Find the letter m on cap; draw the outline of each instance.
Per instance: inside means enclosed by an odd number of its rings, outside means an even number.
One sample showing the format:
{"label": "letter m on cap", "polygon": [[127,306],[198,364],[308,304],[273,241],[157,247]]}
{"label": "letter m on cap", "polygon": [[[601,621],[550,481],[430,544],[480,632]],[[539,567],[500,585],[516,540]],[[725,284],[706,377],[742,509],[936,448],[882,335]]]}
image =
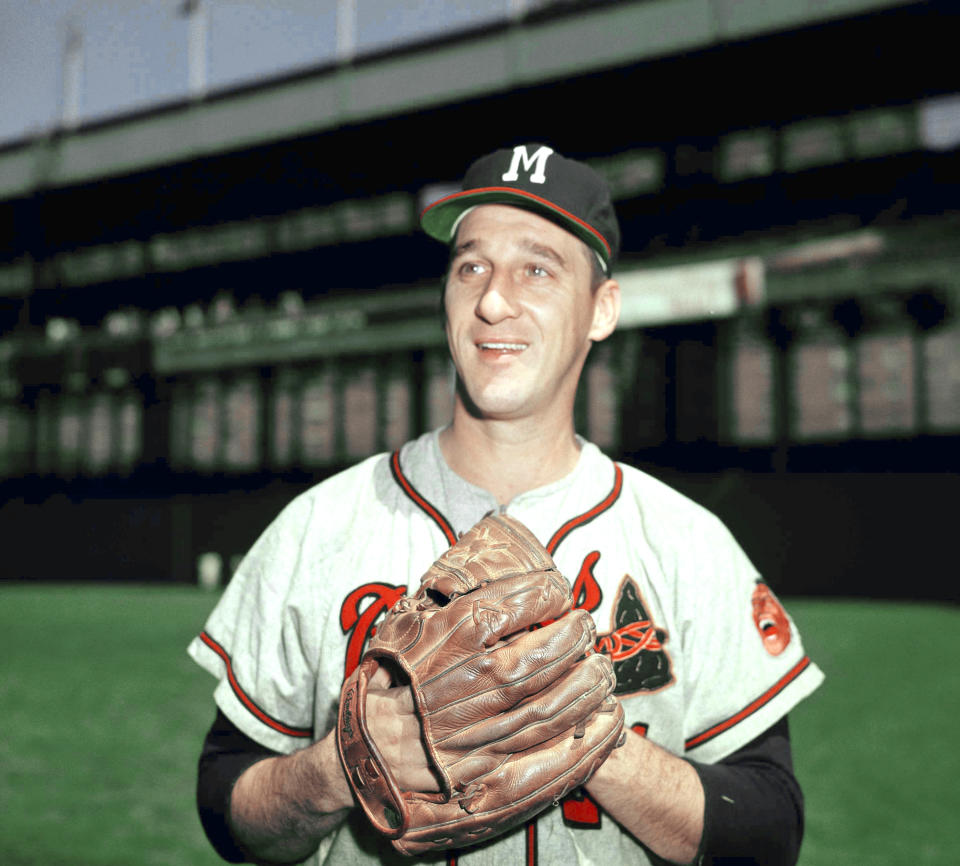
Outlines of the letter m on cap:
{"label": "letter m on cap", "polygon": [[546,146],[540,146],[532,155],[528,155],[526,146],[521,145],[514,148],[511,162],[508,171],[502,175],[502,180],[513,182],[519,180],[519,169],[522,162],[523,170],[529,173],[530,182],[541,184],[546,181],[545,170],[547,159],[554,151]]}

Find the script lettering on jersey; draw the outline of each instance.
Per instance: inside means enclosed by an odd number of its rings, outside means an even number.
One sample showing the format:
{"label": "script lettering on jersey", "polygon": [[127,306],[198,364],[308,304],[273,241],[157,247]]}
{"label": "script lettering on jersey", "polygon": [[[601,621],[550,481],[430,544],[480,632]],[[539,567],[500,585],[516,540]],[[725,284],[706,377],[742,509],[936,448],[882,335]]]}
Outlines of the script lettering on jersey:
{"label": "script lettering on jersey", "polygon": [[593,613],[598,609],[602,601],[602,592],[593,572],[596,565],[600,558],[600,554],[597,550],[586,555],[572,587],[573,603],[574,609],[583,609]]}
{"label": "script lettering on jersey", "polygon": [[[364,648],[368,641],[376,632],[375,623],[381,614],[390,609],[407,591],[406,585],[392,585],[380,583],[368,583],[355,588],[342,603],[340,614],[340,624],[344,634],[349,634],[345,663],[345,678],[350,676],[360,662]],[[361,610],[361,602],[368,597],[372,600]]]}

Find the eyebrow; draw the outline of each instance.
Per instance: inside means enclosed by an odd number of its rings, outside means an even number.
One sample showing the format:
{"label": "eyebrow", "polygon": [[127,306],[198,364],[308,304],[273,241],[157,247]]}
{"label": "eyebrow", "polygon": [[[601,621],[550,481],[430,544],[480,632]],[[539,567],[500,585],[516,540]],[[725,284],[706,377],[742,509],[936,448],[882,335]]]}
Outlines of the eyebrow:
{"label": "eyebrow", "polygon": [[474,240],[468,240],[457,245],[451,249],[450,260],[456,259],[459,256],[477,246],[477,242]]}
{"label": "eyebrow", "polygon": [[525,250],[536,255],[543,257],[552,261],[560,267],[566,269],[567,265],[566,261],[563,256],[552,247],[529,238],[520,238],[519,245]]}
{"label": "eyebrow", "polygon": [[[552,247],[541,243],[531,238],[520,238],[516,243],[523,251],[545,258],[553,262],[563,269],[567,268],[566,259]],[[450,261],[454,260],[461,255],[482,246],[481,242],[475,239],[469,239],[451,249]]]}

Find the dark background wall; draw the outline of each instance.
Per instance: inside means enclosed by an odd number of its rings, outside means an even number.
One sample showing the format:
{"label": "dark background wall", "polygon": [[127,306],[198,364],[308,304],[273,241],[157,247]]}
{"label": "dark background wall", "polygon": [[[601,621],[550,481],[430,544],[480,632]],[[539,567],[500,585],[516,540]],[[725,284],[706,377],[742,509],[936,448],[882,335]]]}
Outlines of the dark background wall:
{"label": "dark background wall", "polygon": [[[960,496],[960,478],[955,474],[848,473],[771,475],[738,471],[706,475],[663,470],[653,473],[723,518],[761,573],[780,594],[838,596],[860,595],[877,598],[958,600],[956,575],[955,504]],[[231,557],[244,552],[296,491],[292,489],[237,491],[163,499],[86,499],[77,503],[58,495],[38,505],[9,499],[0,508],[6,538],[4,576],[34,580],[141,580],[155,582],[196,579],[196,555],[209,551],[219,553],[228,568]]]}
{"label": "dark background wall", "polygon": [[[782,593],[955,599],[953,526],[960,485],[960,424],[934,423],[927,380],[946,376],[940,400],[960,399],[956,369],[930,370],[924,341],[956,323],[960,153],[925,145],[920,117],[926,101],[960,92],[960,68],[954,61],[955,8],[948,3],[906,3],[885,10],[630,63],[426,107],[398,107],[396,113],[307,135],[69,185],[45,185],[0,204],[0,263],[29,262],[28,287],[0,291],[0,522],[5,544],[0,579],[194,581],[200,553],[219,553],[226,572],[285,503],[311,484],[349,464],[347,393],[356,371],[376,369],[373,401],[385,401],[384,371],[398,363],[407,371],[409,436],[432,426],[430,352],[442,352],[433,296],[446,251],[416,232],[413,214],[426,185],[457,180],[474,157],[495,147],[539,139],[568,154],[607,164],[630,154],[652,154],[660,173],[616,202],[624,233],[622,272],[755,255],[767,265],[766,296],[719,322],[707,310],[633,328],[612,346],[611,396],[586,392],[577,418],[590,436],[597,400],[611,399],[619,422],[606,450],[671,483],[724,518],[765,576]],[[907,428],[868,435],[859,428],[857,354],[867,334],[908,334],[916,367],[913,420]],[[853,425],[837,435],[809,438],[796,435],[797,387],[791,378],[798,345],[827,332],[848,358]],[[326,370],[334,375],[336,447],[323,459],[271,462],[273,401],[289,376],[301,385]],[[746,331],[773,355],[772,429],[757,443],[732,435],[729,368]],[[318,331],[307,349],[260,335],[239,350],[224,343],[227,325],[277,320],[290,291],[311,315],[334,309],[361,310],[357,332]],[[251,462],[231,466],[222,458],[233,431],[223,395],[214,409],[220,433],[204,432],[202,390],[211,380],[224,389],[246,376],[261,396],[243,410],[258,429]],[[94,450],[93,402],[102,394],[136,405],[133,454],[92,470],[74,453]],[[777,257],[812,239],[827,241],[857,232],[881,239],[880,253],[811,260],[793,271]],[[722,170],[725,141],[746,129],[764,132],[771,146],[769,168],[733,179]],[[791,130],[809,120],[842,133],[842,155],[791,164]],[[282,225],[305,210],[337,212],[337,239],[283,248]],[[904,139],[871,151],[852,143],[853,120],[879,110],[903,121]],[[398,194],[407,213],[391,230],[372,230],[342,208]],[[132,251],[137,264],[78,277],[78,250]],[[211,253],[213,234],[233,224],[254,227],[260,251]],[[218,436],[213,462],[200,465],[193,446],[176,444],[182,436]],[[174,311],[180,349],[155,334],[156,317]],[[664,346],[662,359],[641,376],[637,342]],[[179,237],[179,265],[163,260],[157,237]],[[71,322],[72,337],[51,339],[51,321]],[[678,361],[679,346],[700,345],[694,364]],[[110,335],[109,319],[119,310],[131,325]],[[545,24],[579,12],[556,8],[540,14]],[[306,412],[303,391],[293,390],[296,419]],[[77,432],[59,421],[77,405]],[[408,48],[412,62],[438,46]]]}

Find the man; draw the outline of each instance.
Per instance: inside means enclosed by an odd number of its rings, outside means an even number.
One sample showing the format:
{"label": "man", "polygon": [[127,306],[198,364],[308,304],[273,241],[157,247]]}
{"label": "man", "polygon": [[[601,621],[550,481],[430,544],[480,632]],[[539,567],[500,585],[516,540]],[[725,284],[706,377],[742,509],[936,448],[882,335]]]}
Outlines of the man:
{"label": "man", "polygon": [[[352,864],[402,859],[365,824],[337,758],[334,728],[342,679],[355,668],[376,621],[457,537],[493,509],[501,508],[533,530],[572,584],[576,605],[593,613],[598,630],[597,650],[611,656],[628,728],[627,738],[577,794],[490,843],[440,857],[461,864],[795,862],[802,833],[802,796],[792,770],[786,713],[820,684],[823,675],[805,655],[795,627],[727,531],[712,515],[645,474],[612,461],[574,432],[573,407],[578,380],[591,345],[613,333],[619,313],[619,286],[611,275],[620,235],[605,183],[590,168],[539,145],[525,145],[492,153],[471,165],[461,192],[432,204],[421,217],[426,232],[452,246],[444,294],[446,333],[458,380],[453,421],[388,455],[376,456],[316,486],[290,504],[251,550],[190,653],[220,680],[215,693],[219,712],[201,757],[198,797],[203,823],[219,852],[231,860]],[[408,689],[379,680],[366,705],[374,739],[405,790],[435,791]],[[767,612],[754,617],[759,594]]]}

